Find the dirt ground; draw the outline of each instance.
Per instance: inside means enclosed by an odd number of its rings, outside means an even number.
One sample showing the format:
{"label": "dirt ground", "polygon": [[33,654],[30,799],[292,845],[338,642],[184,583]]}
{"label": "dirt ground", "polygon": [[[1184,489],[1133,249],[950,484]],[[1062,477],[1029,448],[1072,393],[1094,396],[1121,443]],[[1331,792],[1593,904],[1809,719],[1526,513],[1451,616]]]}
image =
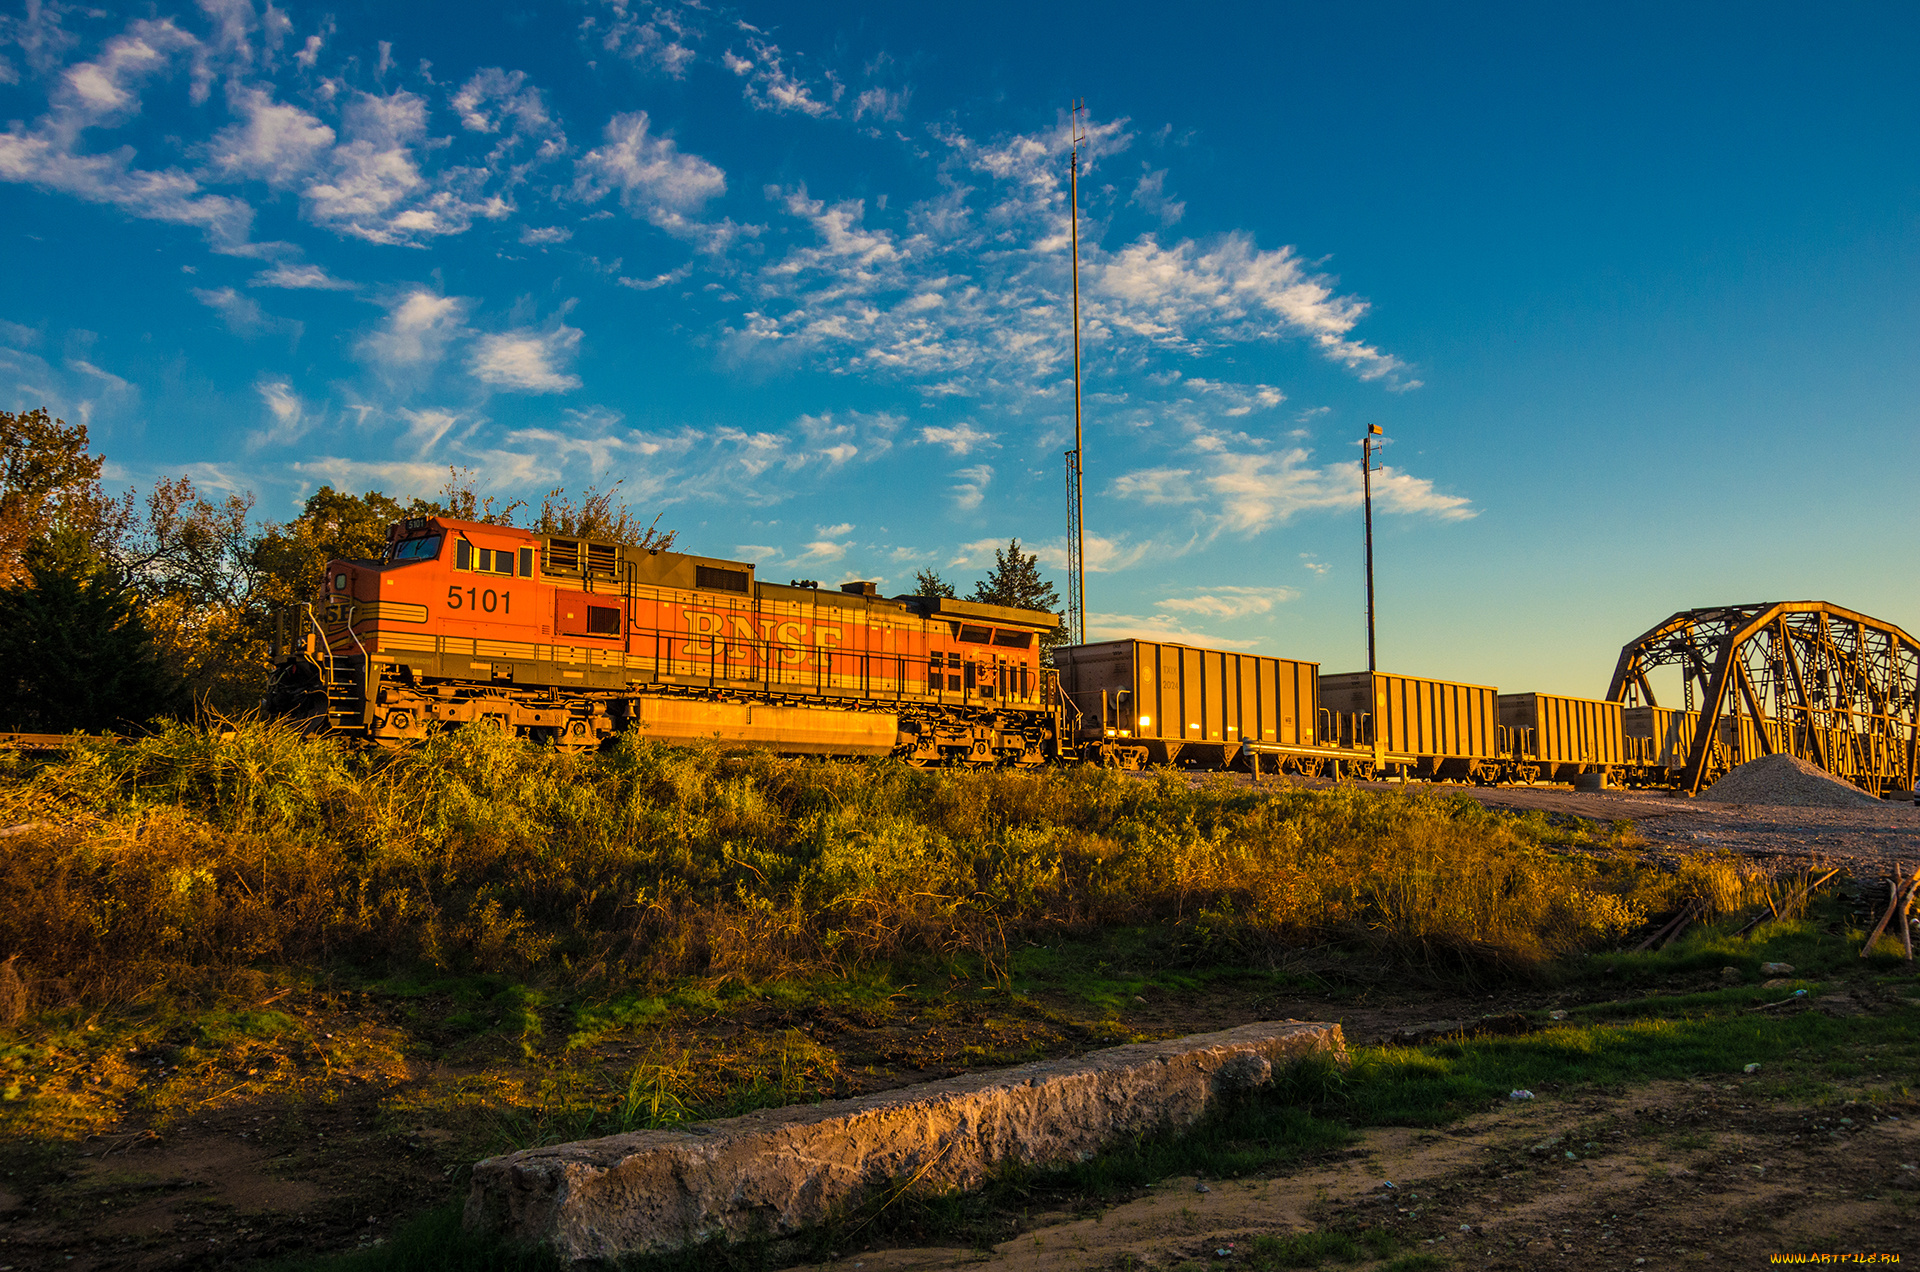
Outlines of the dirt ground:
{"label": "dirt ground", "polygon": [[1736,1083],[1663,1083],[1605,1097],[1516,1101],[1438,1131],[1374,1130],[1350,1151],[1271,1178],[1223,1181],[1169,1179],[1140,1197],[1090,1217],[1042,1216],[1030,1230],[989,1250],[901,1249],[846,1254],[822,1267],[878,1272],[927,1272],[984,1267],[1013,1271],[1243,1265],[1256,1238],[1331,1229],[1386,1228],[1400,1240],[1400,1253],[1433,1252],[1448,1266],[1499,1272],[1510,1269],[1758,1268],[1781,1252],[1876,1252],[1914,1258],[1920,1251],[1920,1103],[1829,1105],[1817,1109],[1754,1104]]}

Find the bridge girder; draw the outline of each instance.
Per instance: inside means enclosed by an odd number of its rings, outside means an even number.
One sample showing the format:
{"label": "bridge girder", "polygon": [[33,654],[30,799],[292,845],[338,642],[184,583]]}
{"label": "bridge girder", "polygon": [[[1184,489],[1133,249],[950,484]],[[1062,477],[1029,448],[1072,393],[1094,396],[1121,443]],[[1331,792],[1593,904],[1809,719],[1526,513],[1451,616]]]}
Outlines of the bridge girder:
{"label": "bridge girder", "polygon": [[1679,786],[1691,795],[1703,785],[1723,717],[1751,715],[1762,752],[1795,754],[1878,795],[1894,782],[1911,789],[1916,772],[1916,736],[1920,736],[1920,643],[1896,625],[1827,602],[1790,600],[1679,611],[1623,647],[1608,692],[1609,701],[1658,707],[1647,672],[1677,665],[1690,700],[1695,684],[1703,692],[1699,717]]}

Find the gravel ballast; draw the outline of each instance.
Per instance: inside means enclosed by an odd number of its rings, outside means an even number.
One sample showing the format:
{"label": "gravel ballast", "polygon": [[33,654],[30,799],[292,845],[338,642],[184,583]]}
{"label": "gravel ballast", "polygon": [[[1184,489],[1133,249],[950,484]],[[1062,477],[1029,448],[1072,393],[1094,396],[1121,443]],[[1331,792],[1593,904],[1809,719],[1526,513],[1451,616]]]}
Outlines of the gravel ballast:
{"label": "gravel ballast", "polygon": [[1728,803],[1827,808],[1886,807],[1881,800],[1833,776],[1805,760],[1786,755],[1772,755],[1743,764],[1730,771],[1698,797],[1703,800]]}

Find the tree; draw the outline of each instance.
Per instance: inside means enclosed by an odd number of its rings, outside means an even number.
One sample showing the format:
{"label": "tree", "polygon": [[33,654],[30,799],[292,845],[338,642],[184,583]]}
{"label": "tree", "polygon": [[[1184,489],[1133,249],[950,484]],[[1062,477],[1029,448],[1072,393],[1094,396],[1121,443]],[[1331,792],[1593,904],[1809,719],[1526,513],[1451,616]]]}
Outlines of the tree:
{"label": "tree", "polygon": [[41,732],[122,730],[180,710],[187,698],[181,683],[163,664],[146,625],[137,596],[77,531],[60,529],[28,546],[25,579],[0,589],[0,723],[11,730]]}
{"label": "tree", "polygon": [[376,559],[384,553],[389,526],[410,516],[427,516],[439,511],[439,506],[416,499],[406,506],[376,490],[358,496],[335,490],[329,484],[309,495],[299,515],[285,525],[268,525],[258,536],[250,552],[251,565],[258,574],[257,603],[268,607],[312,601],[327,561],[334,559]]}
{"label": "tree", "polygon": [[104,495],[99,482],[104,458],[90,454],[86,425],[69,426],[40,409],[19,413],[0,411],[0,585],[10,585],[28,577],[26,561],[31,545],[48,537],[57,522],[85,539],[111,538],[122,518],[122,505]]}
{"label": "tree", "polygon": [[[1036,554],[1022,552],[1019,538],[1013,537],[1005,549],[996,549],[994,567],[985,579],[978,582],[969,600],[981,603],[1044,611],[1060,616],[1060,599],[1053,585],[1041,577]],[[1063,628],[1056,628],[1041,637],[1042,650],[1048,652],[1065,641]]]}
{"label": "tree", "polygon": [[939,573],[932,569],[923,569],[916,572],[913,595],[923,597],[956,599],[956,592],[952,585],[945,581]]}
{"label": "tree", "polygon": [[655,551],[669,550],[678,535],[676,531],[658,531],[659,517],[644,525],[617,494],[621,482],[616,480],[612,489],[602,492],[591,486],[577,502],[559,488],[552,489],[543,499],[539,516],[533,528],[538,533],[597,539]]}

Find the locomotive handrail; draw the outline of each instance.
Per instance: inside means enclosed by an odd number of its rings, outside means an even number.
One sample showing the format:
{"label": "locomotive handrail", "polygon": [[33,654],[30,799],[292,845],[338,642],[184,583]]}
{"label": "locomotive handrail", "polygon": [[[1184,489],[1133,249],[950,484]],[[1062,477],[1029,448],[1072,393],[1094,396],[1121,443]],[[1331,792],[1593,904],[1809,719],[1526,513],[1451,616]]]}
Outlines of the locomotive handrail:
{"label": "locomotive handrail", "polygon": [[337,677],[332,646],[332,639],[327,633],[317,617],[311,604],[303,604],[300,608],[302,614],[317,640],[318,647],[325,651],[326,661],[322,668],[323,684],[330,687],[337,682]]}

